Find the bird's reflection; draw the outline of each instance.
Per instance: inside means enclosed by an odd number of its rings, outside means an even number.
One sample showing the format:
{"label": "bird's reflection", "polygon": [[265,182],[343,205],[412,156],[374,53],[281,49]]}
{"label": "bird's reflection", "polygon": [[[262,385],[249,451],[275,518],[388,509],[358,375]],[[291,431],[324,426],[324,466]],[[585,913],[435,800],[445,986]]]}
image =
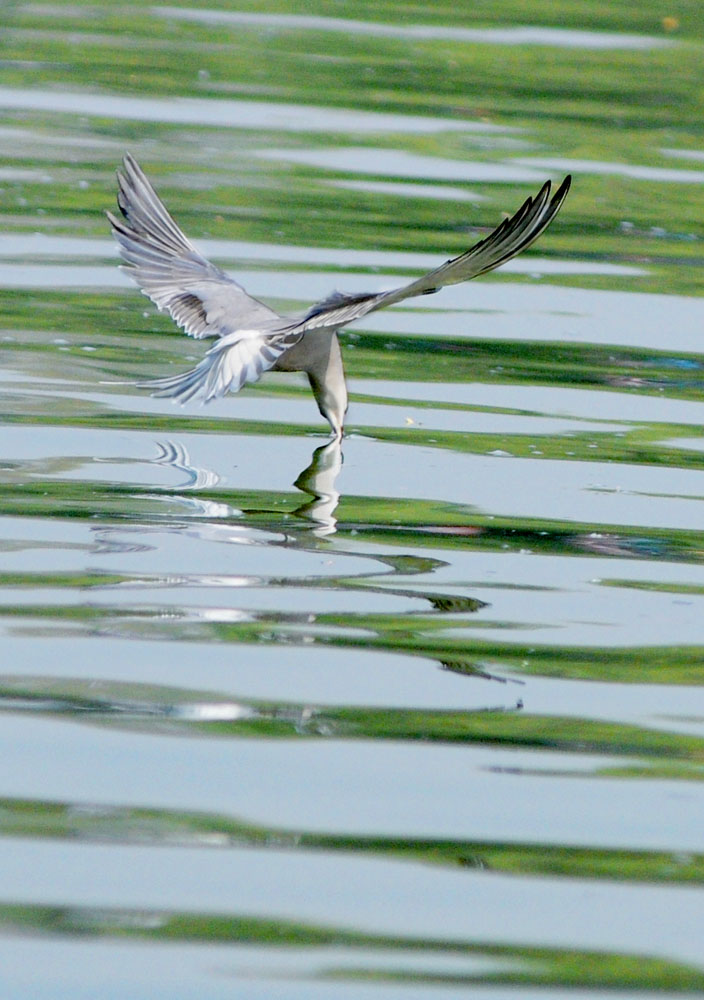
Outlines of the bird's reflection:
{"label": "bird's reflection", "polygon": [[[298,476],[293,485],[309,498],[291,512],[311,523],[311,532],[321,538],[335,533],[337,521],[334,515],[340,496],[335,484],[343,463],[341,444],[336,438],[314,450],[309,464]],[[221,503],[196,497],[172,496],[187,491],[212,488],[220,484],[221,476],[213,470],[193,464],[186,448],[181,442],[169,441],[157,442],[158,455],[151,460],[153,464],[170,467],[187,476],[185,481],[161,491],[196,509],[200,516],[222,518],[228,516],[241,517],[244,512]]]}
{"label": "bird's reflection", "polygon": [[310,464],[300,473],[293,485],[313,498],[295,509],[295,513],[313,522],[313,533],[320,537],[335,533],[337,521],[334,515],[341,494],[334,487],[343,463],[343,457],[339,439],[333,439],[329,443],[314,450]]}

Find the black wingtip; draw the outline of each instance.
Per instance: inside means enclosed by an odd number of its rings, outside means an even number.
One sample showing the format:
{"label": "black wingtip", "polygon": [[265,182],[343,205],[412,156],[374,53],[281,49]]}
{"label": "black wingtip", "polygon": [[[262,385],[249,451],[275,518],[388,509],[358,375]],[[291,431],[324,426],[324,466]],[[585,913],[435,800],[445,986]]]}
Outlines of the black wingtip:
{"label": "black wingtip", "polygon": [[555,194],[555,199],[563,199],[569,191],[572,183],[572,174],[566,175]]}

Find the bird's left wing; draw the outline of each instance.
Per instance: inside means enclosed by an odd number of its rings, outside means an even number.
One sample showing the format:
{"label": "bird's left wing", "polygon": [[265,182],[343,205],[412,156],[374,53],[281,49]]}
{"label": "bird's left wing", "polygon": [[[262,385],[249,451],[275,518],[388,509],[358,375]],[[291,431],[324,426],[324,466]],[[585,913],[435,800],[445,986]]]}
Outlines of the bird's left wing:
{"label": "bird's left wing", "polygon": [[277,313],[251,296],[237,283],[198,252],[174,221],[142,170],[131,155],[127,154],[123,161],[124,173],[118,172],[118,204],[123,218],[107,213],[124,263],[123,269],[159,308],[168,312],[187,334],[197,339],[226,336],[239,329],[252,329],[281,320]]}
{"label": "bird's left wing", "polygon": [[466,281],[497,268],[523,251],[541,235],[557,214],[570,188],[571,178],[567,176],[551,199],[551,183],[547,181],[535,197],[528,198],[513,216],[504,220],[489,236],[458,256],[451,259],[407,285],[381,293],[349,295],[337,292],[313,306],[300,322],[298,329],[304,333],[320,328],[338,328],[361,318],[371,312],[411,297],[435,292],[444,286]]}

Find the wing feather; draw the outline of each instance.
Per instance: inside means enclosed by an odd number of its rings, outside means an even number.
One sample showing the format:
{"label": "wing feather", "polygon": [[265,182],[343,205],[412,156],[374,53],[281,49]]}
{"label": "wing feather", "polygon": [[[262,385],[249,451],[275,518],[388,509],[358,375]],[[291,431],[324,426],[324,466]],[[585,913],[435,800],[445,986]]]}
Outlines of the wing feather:
{"label": "wing feather", "polygon": [[357,320],[371,312],[411,297],[435,292],[444,286],[466,281],[497,268],[527,248],[541,235],[557,214],[570,188],[571,177],[567,176],[550,200],[551,184],[547,181],[535,197],[528,198],[515,214],[501,223],[489,236],[458,256],[449,260],[407,285],[383,293],[345,295],[337,292],[311,307],[299,325],[303,332],[324,328],[337,328]]}
{"label": "wing feather", "polygon": [[124,173],[118,172],[118,204],[122,218],[107,212],[124,264],[123,268],[160,310],[167,311],[189,336],[199,338],[226,336],[239,329],[273,325],[282,319],[276,312],[247,294],[243,288],[199,253],[176,224],[133,157],[128,153],[123,160]]}
{"label": "wing feather", "polygon": [[348,295],[337,292],[311,307],[300,322],[286,320],[251,296],[226,274],[199,254],[175,223],[135,160],[128,153],[124,159],[124,174],[118,173],[118,203],[123,219],[107,213],[124,262],[124,269],[161,310],[166,310],[187,333],[195,338],[220,337],[198,365],[184,373],[139,383],[160,397],[171,397],[183,403],[200,396],[205,403],[256,380],[309,332],[336,329],[371,312],[413,296],[431,293],[446,285],[462,282],[497,268],[533,243],[554,219],[569,190],[571,178],[567,176],[551,199],[551,182],[546,182],[535,197],[528,198],[512,217],[504,220],[487,238],[407,285],[384,293]]}
{"label": "wing feather", "polygon": [[171,376],[137,383],[139,387],[151,389],[154,396],[173,398],[182,404],[198,397],[207,402],[220,397],[229,391],[236,392],[245,384],[257,381],[264,372],[270,369],[281,355],[300,339],[301,335],[298,331],[263,334],[256,331],[238,331],[238,333],[221,339],[213,345],[199,364],[186,372]]}

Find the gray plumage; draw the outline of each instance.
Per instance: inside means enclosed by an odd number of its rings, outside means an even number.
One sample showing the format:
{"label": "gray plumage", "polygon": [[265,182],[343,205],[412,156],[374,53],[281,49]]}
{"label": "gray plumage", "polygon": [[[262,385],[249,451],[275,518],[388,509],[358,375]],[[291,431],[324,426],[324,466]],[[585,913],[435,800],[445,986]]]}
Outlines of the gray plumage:
{"label": "gray plumage", "polygon": [[153,389],[156,396],[172,397],[183,403],[199,396],[206,402],[257,380],[266,370],[305,371],[322,415],[329,421],[334,437],[341,438],[347,405],[347,390],[337,331],[373,311],[415,296],[432,293],[447,285],[465,281],[499,267],[532,244],[556,216],[569,190],[571,179],[568,175],[552,197],[549,181],[510,218],[504,220],[486,239],[407,285],[386,292],[349,295],[337,292],[311,307],[301,319],[285,318],[247,293],[239,284],[201,255],[179,229],[134,158],[127,153],[123,161],[124,173],[118,172],[118,203],[123,219],[107,212],[127,273],[161,310],[167,311],[185,332],[196,339],[219,337],[198,365],[187,372],[138,384]]}

